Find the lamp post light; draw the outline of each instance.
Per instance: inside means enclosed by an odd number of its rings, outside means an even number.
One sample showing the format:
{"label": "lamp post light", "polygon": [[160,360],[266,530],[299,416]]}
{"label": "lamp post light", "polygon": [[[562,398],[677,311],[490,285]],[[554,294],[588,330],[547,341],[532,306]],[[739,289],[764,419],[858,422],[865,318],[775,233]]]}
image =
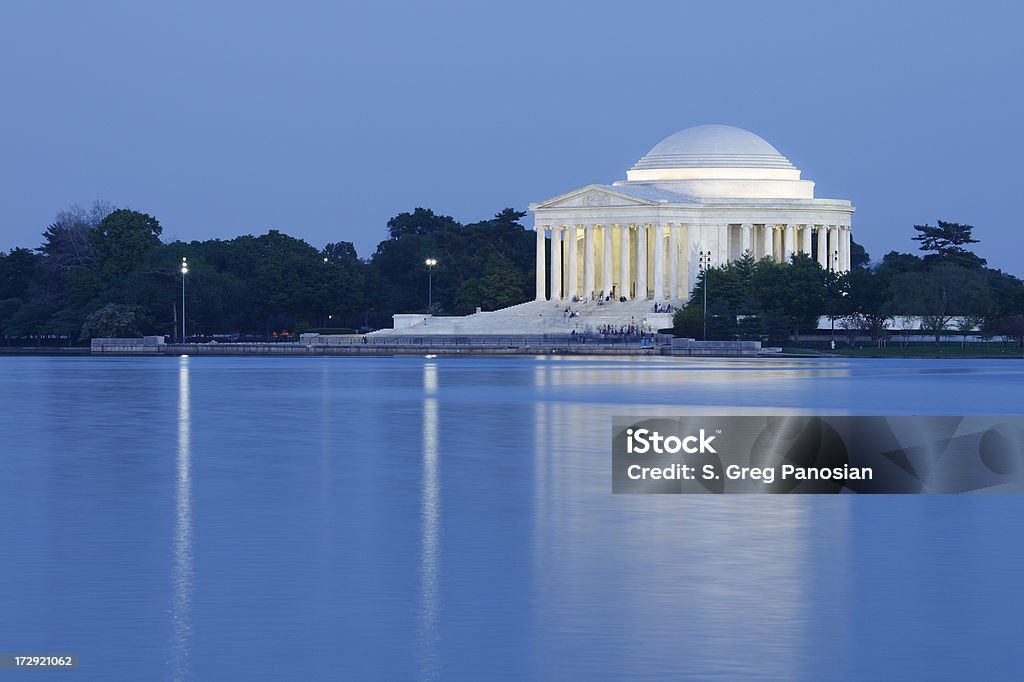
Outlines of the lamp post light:
{"label": "lamp post light", "polygon": [[[828,300],[828,319],[831,329],[830,339],[828,343],[832,350],[836,350],[836,291],[831,291]],[[835,279],[839,261],[839,249],[831,252],[831,257],[828,262],[828,271],[829,275],[828,282],[834,285],[838,284]]]}
{"label": "lamp post light", "polygon": [[699,267],[704,276],[703,287],[703,340],[707,341],[707,305],[708,283],[708,271],[711,265],[711,259],[712,253],[709,249],[708,251],[700,251],[699,260]]}
{"label": "lamp post light", "polygon": [[[329,321],[333,316],[325,313],[324,323],[323,327],[329,327]],[[329,260],[327,256],[323,256],[322,261],[325,266],[328,264]]]}
{"label": "lamp post light", "polygon": [[181,332],[183,344],[185,342],[186,334],[186,324],[185,309],[186,305],[185,288],[185,280],[188,270],[187,258],[183,256],[181,263],[181,269],[180,267],[182,286],[182,327]]}
{"label": "lamp post light", "polygon": [[432,268],[437,264],[437,260],[433,258],[429,258],[424,261],[428,268],[428,313],[432,305]]}

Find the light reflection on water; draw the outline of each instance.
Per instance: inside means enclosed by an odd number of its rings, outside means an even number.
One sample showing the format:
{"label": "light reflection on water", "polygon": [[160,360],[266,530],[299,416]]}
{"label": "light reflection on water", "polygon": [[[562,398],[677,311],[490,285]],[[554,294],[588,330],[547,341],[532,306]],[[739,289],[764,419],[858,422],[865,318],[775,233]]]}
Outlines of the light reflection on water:
{"label": "light reflection on water", "polygon": [[152,678],[570,679],[927,677],[997,675],[1013,662],[1015,620],[1023,604],[1020,496],[867,498],[612,496],[609,449],[611,418],[617,414],[861,413],[890,414],[1007,413],[1024,388],[1024,364],[998,361],[750,361],[632,358],[191,358],[0,358],[0,428],[6,437],[0,465],[0,543],[20,548],[0,562],[0,642],[35,650],[65,648],[82,654],[81,679]]}
{"label": "light reflection on water", "polygon": [[192,632],[191,609],[193,582],[191,486],[190,480],[191,464],[191,409],[189,385],[189,356],[179,358],[178,376],[179,380],[176,506],[174,541],[173,599],[171,610],[173,633],[173,657],[171,665],[172,678],[176,680],[186,680],[191,678],[189,663]]}
{"label": "light reflection on water", "polygon": [[419,623],[420,663],[420,679],[438,679],[440,673],[437,652],[438,637],[440,565],[440,540],[439,532],[440,511],[438,402],[435,396],[437,389],[437,364],[427,361],[423,367],[423,468],[421,521],[422,527],[420,574],[421,585]]}

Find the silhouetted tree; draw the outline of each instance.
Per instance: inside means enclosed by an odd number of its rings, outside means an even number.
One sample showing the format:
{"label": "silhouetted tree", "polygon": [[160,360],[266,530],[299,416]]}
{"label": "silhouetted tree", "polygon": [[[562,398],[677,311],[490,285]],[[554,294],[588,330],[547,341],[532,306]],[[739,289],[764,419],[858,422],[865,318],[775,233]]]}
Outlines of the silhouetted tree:
{"label": "silhouetted tree", "polygon": [[920,249],[930,253],[925,260],[934,260],[953,263],[971,269],[976,269],[984,267],[985,261],[968,250],[963,246],[979,242],[972,237],[973,226],[969,225],[938,220],[937,226],[923,225],[915,225],[914,229],[919,233],[911,239],[921,243]]}
{"label": "silhouetted tree", "polygon": [[43,234],[44,242],[38,249],[45,257],[47,265],[56,270],[66,270],[78,267],[92,266],[95,260],[92,233],[99,225],[115,208],[107,202],[96,200],[88,210],[77,204],[75,204],[57,213],[54,221]]}
{"label": "silhouetted tree", "polygon": [[418,207],[411,213],[401,213],[389,220],[387,224],[389,235],[392,239],[398,239],[406,235],[428,236],[439,232],[457,227],[458,223],[452,217],[436,215],[432,210]]}

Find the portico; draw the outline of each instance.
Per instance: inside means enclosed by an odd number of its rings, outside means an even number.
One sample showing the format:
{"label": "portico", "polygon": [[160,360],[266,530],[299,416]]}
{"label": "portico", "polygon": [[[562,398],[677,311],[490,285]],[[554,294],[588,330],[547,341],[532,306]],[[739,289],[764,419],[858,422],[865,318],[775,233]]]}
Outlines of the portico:
{"label": "portico", "polygon": [[814,182],[800,179],[800,171],[763,139],[743,129],[715,125],[686,129],[659,143],[627,173],[627,180],[608,185],[594,184],[530,206],[535,216],[536,244],[536,300],[638,299],[679,302],[686,299],[698,279],[701,253],[709,253],[712,267],[721,267],[750,251],[753,256],[787,263],[794,254],[806,254],[827,269],[842,272],[850,268],[851,217],[854,210],[849,201],[813,198]]}

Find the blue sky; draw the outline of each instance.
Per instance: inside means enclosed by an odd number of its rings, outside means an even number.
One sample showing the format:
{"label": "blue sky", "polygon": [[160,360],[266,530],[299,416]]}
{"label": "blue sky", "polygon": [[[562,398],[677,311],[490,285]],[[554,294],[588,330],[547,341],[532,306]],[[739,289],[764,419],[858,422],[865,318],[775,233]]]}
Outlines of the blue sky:
{"label": "blue sky", "polygon": [[854,235],[876,259],[891,249],[914,250],[912,224],[944,219],[974,224],[978,252],[994,266],[1024,276],[1020,253],[1024,101],[1024,10],[1012,3],[692,3],[442,2],[420,3],[90,2],[0,4],[0,200],[0,249],[36,245],[56,212],[70,204],[102,199],[156,215],[169,239],[225,238],[277,228],[321,246],[328,241],[351,240],[365,258],[385,236],[388,217],[421,205],[468,222],[593,183],[624,179],[626,170],[664,136],[693,125],[722,122],[746,128],[766,138],[817,184],[817,195],[854,201]]}

